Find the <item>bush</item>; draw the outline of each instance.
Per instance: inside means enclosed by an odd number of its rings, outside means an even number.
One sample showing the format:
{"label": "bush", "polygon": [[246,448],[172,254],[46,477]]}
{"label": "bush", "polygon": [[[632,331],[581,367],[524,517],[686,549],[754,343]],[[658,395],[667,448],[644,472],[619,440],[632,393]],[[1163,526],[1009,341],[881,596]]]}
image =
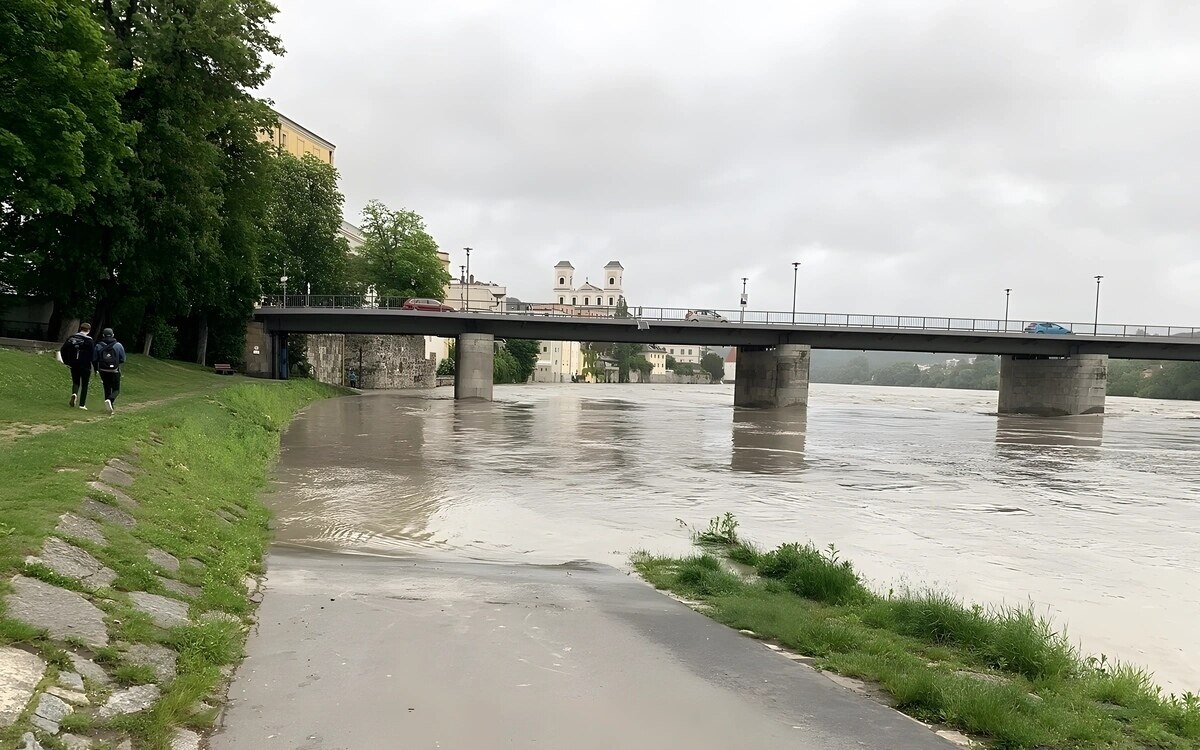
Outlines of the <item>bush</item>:
{"label": "bush", "polygon": [[812,600],[833,604],[839,604],[861,599],[869,595],[848,560],[840,560],[836,550],[831,546],[824,553],[810,544],[790,543],[760,556],[755,568],[761,576],[783,581],[794,593]]}

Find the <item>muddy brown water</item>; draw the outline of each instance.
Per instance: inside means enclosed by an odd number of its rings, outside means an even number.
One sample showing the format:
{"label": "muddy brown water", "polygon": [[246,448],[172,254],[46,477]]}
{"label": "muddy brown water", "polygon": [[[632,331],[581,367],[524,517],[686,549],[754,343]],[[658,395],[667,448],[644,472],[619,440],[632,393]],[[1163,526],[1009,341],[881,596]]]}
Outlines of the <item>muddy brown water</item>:
{"label": "muddy brown water", "polygon": [[744,536],[764,545],[800,540],[836,545],[877,588],[929,584],[984,603],[1029,604],[1055,618],[1086,651],[1147,665],[1167,689],[1200,689],[1200,404],[1111,398],[1107,416],[1054,419],[996,417],[995,393],[814,384],[806,419],[793,412],[734,411],[730,386],[552,386],[498,387],[493,403],[454,402],[447,388],[419,393],[378,393],[317,403],[298,418],[285,436],[273,502],[280,542],[339,551],[397,555],[431,553],[471,559],[549,563],[588,559],[624,568],[632,551],[675,553],[689,550],[688,529],[726,511],[736,513]]}

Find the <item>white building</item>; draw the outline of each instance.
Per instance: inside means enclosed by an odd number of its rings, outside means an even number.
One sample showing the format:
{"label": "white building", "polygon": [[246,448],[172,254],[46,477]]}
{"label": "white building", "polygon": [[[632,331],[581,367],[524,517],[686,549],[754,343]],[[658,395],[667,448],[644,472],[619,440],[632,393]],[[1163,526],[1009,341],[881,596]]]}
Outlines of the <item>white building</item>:
{"label": "white building", "polygon": [[666,367],[667,350],[661,346],[656,344],[651,344],[644,348],[642,353],[645,358],[652,366],[651,375],[665,375],[668,371]]}
{"label": "white building", "polygon": [[733,347],[727,353],[724,362],[724,372],[722,380],[723,383],[734,383],[736,378],[737,356],[737,348]]}
{"label": "white building", "polygon": [[658,346],[666,351],[666,354],[672,357],[676,362],[683,363],[699,364],[704,353],[704,347],[692,344],[666,344]]}
{"label": "white building", "polygon": [[534,372],[533,381],[539,383],[552,383],[573,382],[573,379],[581,380],[584,367],[583,349],[580,342],[566,341],[542,341],[538,361]]}
{"label": "white building", "polygon": [[483,312],[504,312],[507,293],[507,287],[493,282],[484,282],[477,280],[472,276],[470,280],[452,279],[446,288],[443,300],[446,304],[458,310],[465,310]]}
{"label": "white building", "polygon": [[619,261],[614,260],[605,265],[602,275],[603,286],[596,286],[586,276],[583,285],[575,286],[575,269],[569,261],[559,261],[554,268],[555,280],[553,300],[560,305],[569,305],[580,309],[593,308],[615,308],[623,294],[623,267]]}

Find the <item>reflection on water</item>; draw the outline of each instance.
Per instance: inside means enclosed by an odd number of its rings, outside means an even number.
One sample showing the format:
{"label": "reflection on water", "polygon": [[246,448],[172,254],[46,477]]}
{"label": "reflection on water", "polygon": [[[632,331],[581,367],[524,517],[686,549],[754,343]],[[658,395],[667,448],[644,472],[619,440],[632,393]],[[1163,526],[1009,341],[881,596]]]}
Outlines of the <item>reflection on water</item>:
{"label": "reflection on water", "polygon": [[623,566],[634,549],[685,553],[691,545],[677,519],[696,525],[727,511],[737,513],[746,536],[766,545],[805,539],[837,545],[875,584],[932,583],[978,601],[1029,603],[1065,622],[1087,649],[1150,665],[1171,688],[1200,688],[1200,654],[1195,633],[1200,617],[1200,592],[1193,579],[1200,566],[1200,461],[1200,405],[1111,398],[1107,415],[1076,418],[995,417],[995,393],[813,385],[809,409],[775,411],[734,410],[728,386],[558,385],[497,388],[495,403],[455,402],[444,389],[417,395],[377,394],[314,404],[293,426],[285,438],[274,499],[281,541],[394,555],[426,550],[475,558],[551,562],[586,559]]}
{"label": "reflection on water", "polygon": [[803,408],[792,408],[780,410],[733,409],[732,430],[732,449],[730,467],[733,471],[763,474],[774,474],[800,471],[805,468],[804,455],[807,424],[807,410]]}

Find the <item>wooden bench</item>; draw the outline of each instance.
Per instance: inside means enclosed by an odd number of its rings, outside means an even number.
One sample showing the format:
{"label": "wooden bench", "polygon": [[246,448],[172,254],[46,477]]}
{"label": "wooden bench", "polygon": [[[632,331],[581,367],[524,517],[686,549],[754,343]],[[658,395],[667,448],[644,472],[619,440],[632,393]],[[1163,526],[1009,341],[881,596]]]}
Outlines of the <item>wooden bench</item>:
{"label": "wooden bench", "polygon": [[226,363],[219,363],[214,365],[213,369],[216,374],[221,375],[234,375],[236,371],[232,366]]}

